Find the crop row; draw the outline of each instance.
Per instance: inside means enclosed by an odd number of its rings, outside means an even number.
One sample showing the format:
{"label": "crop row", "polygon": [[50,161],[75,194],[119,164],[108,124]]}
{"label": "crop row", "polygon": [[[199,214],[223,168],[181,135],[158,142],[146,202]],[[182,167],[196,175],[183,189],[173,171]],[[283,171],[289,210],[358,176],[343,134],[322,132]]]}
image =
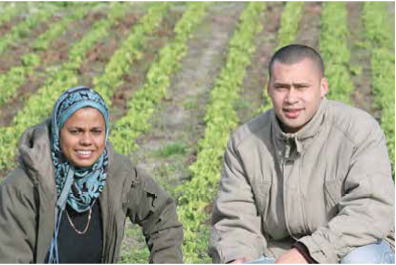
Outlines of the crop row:
{"label": "crop row", "polygon": [[343,102],[350,105],[351,104],[350,97],[354,87],[349,74],[350,72],[348,66],[350,63],[350,53],[347,42],[348,32],[346,16],[346,8],[344,2],[324,2],[323,5],[320,23],[320,30],[319,49],[323,58],[326,67],[325,74],[330,85],[328,96],[331,99]]}
{"label": "crop row", "polygon": [[201,20],[205,13],[206,3],[202,2],[188,2],[188,9],[184,12],[182,17],[177,23],[174,30],[175,34],[174,38],[165,46],[160,50],[157,61],[152,64],[149,69],[146,76],[144,85],[137,91],[133,94],[131,99],[127,104],[128,111],[124,116],[115,123],[110,136],[111,141],[114,147],[118,152],[126,154],[137,148],[135,141],[137,137],[150,128],[148,121],[156,106],[166,95],[166,91],[170,84],[170,77],[180,66],[180,59],[185,55],[187,48],[186,42],[192,33],[195,27]]}
{"label": "crop row", "polygon": [[14,118],[10,127],[4,127],[0,128],[0,153],[2,154],[0,158],[0,169],[13,166],[12,160],[15,155],[17,140],[20,135],[27,127],[35,124],[46,118],[49,114],[55,101],[59,96],[61,92],[67,88],[77,85],[78,80],[77,75],[77,70],[79,66],[84,60],[86,52],[92,45],[106,35],[111,25],[116,22],[116,19],[124,15],[126,5],[118,2],[111,2],[107,18],[99,21],[92,26],[92,30],[87,33],[81,40],[73,45],[69,52],[69,56],[68,61],[64,63],[57,69],[51,73],[51,75],[38,90],[35,94],[29,97],[24,106],[17,114]]}
{"label": "crop row", "polygon": [[208,204],[213,198],[219,179],[221,164],[221,159],[230,132],[237,124],[237,116],[235,111],[232,107],[234,102],[238,97],[238,92],[242,83],[247,67],[251,60],[251,55],[255,49],[254,43],[254,39],[257,33],[262,29],[261,24],[257,22],[263,11],[265,4],[264,2],[249,2],[241,14],[239,23],[237,29],[229,43],[227,58],[225,65],[216,79],[210,94],[210,99],[207,107],[207,111],[204,119],[206,124],[204,136],[198,143],[198,150],[197,160],[189,168],[192,176],[191,180],[176,187],[176,193],[181,195],[178,199],[178,215],[184,227],[184,240],[183,251],[186,263],[192,263],[200,261],[200,256],[205,255],[208,238],[208,229],[203,223],[208,216],[205,210]]}
{"label": "crop row", "polygon": [[39,8],[31,10],[32,14],[29,14],[29,16],[18,24],[12,27],[10,31],[1,37],[0,42],[0,54],[4,53],[11,43],[15,43],[21,38],[25,37],[28,33],[30,29],[31,29],[40,23],[44,22],[51,17],[55,10],[53,6],[48,6],[52,8],[45,8],[41,9],[38,5]]}
{"label": "crop row", "polygon": [[284,9],[282,13],[277,39],[277,46],[276,50],[284,46],[294,42],[299,27],[299,23],[302,16],[302,9],[304,5],[304,2],[296,1],[286,2]]}
{"label": "crop row", "polygon": [[94,78],[93,82],[95,90],[103,97],[109,107],[111,103],[110,99],[115,89],[120,86],[121,79],[122,75],[130,71],[131,64],[135,59],[139,59],[141,56],[141,50],[145,43],[147,38],[160,24],[160,23],[167,11],[169,4],[165,2],[164,3],[155,5],[149,10],[147,15],[133,28],[131,33],[123,43],[119,49],[115,52],[105,67],[103,74]]}
{"label": "crop row", "polygon": [[[20,66],[16,66],[12,68],[5,73],[0,76],[0,106],[12,98],[17,90],[25,81],[27,75],[33,71],[35,67],[40,65],[41,63],[39,56],[36,51],[21,56],[21,60],[22,64]],[[31,44],[34,49],[40,48],[44,49],[48,47],[53,41],[63,33],[66,28],[67,24],[71,22],[72,20],[76,20],[80,18],[85,14],[87,10],[83,8],[78,8],[72,15],[65,18],[57,22],[51,24],[47,30],[35,39]]]}
{"label": "crop row", "polygon": [[368,41],[368,46],[371,51],[372,88],[374,96],[374,101],[376,105],[381,111],[381,126],[385,133],[388,150],[391,161],[394,177],[395,163],[394,165],[395,157],[395,65],[394,42],[393,35],[388,33],[393,32],[390,28],[390,24],[386,15],[386,2],[364,2],[363,14],[363,18],[366,30],[366,34]]}

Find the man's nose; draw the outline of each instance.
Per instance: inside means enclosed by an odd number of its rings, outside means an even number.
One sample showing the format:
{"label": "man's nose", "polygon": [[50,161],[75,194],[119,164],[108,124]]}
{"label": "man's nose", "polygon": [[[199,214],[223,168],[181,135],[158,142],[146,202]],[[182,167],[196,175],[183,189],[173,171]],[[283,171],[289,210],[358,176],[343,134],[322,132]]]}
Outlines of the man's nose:
{"label": "man's nose", "polygon": [[285,100],[287,103],[292,104],[298,101],[298,97],[297,92],[293,87],[289,89],[286,95]]}

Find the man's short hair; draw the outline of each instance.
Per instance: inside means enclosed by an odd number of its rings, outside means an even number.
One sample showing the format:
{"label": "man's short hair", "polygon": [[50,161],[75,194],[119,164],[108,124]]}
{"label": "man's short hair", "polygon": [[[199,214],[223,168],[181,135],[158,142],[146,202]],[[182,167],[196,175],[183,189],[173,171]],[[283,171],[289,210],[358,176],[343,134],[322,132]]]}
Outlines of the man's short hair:
{"label": "man's short hair", "polygon": [[291,44],[278,49],[272,57],[270,61],[268,69],[269,73],[269,77],[271,78],[273,65],[276,61],[285,64],[292,64],[297,63],[305,59],[310,59],[317,67],[322,78],[324,75],[324,65],[323,60],[321,56],[317,51],[310,47],[305,45],[299,44]]}

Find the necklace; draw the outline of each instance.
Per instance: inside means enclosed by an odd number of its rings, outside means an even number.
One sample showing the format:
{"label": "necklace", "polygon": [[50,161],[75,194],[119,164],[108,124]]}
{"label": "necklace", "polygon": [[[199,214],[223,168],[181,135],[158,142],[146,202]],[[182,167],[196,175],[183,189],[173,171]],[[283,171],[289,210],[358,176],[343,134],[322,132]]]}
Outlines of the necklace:
{"label": "necklace", "polygon": [[90,206],[89,208],[89,211],[87,224],[86,224],[85,228],[81,231],[76,228],[71,219],[67,210],[66,208],[65,212],[66,211],[67,218],[70,224],[73,229],[77,234],[81,235],[86,233],[89,227],[90,223],[92,210]]}

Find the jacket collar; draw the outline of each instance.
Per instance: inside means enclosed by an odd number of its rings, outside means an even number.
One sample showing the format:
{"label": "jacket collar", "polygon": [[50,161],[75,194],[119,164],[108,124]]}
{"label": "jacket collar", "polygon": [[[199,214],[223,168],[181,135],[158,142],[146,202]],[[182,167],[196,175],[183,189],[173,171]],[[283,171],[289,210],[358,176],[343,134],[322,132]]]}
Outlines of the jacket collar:
{"label": "jacket collar", "polygon": [[273,139],[275,146],[281,153],[283,157],[293,160],[300,156],[307,148],[312,142],[316,135],[320,133],[323,128],[324,123],[326,114],[326,110],[328,103],[327,99],[323,98],[319,106],[318,110],[310,121],[300,130],[294,134],[288,133],[283,132],[280,126],[278,118],[276,116],[274,111],[272,111],[271,119],[271,123]]}

